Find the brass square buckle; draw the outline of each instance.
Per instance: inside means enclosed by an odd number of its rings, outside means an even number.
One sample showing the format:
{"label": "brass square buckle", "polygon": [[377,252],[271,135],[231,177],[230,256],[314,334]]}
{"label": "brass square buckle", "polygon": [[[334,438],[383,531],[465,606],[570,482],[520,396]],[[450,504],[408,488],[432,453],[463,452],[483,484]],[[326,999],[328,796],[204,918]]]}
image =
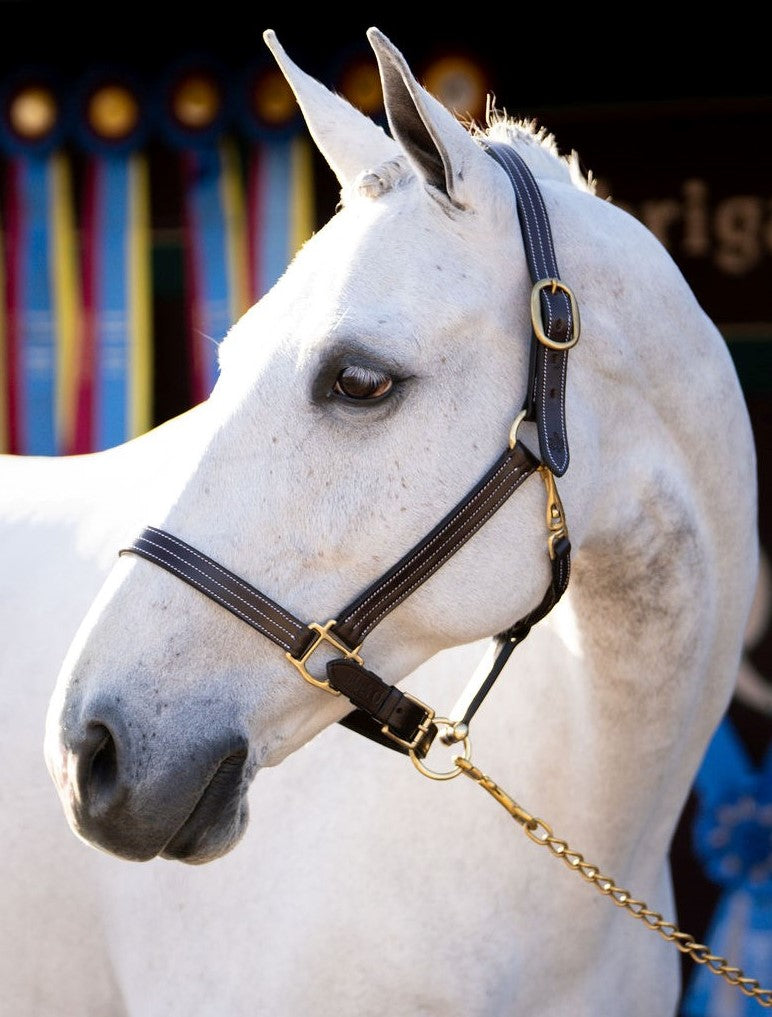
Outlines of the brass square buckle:
{"label": "brass square buckle", "polygon": [[331,687],[327,679],[321,680],[314,677],[307,669],[306,665],[315,650],[323,643],[328,643],[347,659],[353,660],[363,666],[363,660],[358,653],[362,643],[353,650],[350,649],[333,636],[329,631],[336,625],[336,619],[331,619],[322,626],[315,622],[309,623],[308,628],[317,634],[310,646],[299,658],[295,658],[289,651],[284,654],[290,662],[299,672],[306,682],[333,695],[340,695],[339,691]]}
{"label": "brass square buckle", "polygon": [[[381,733],[409,752],[413,752],[421,758],[427,754],[431,746],[434,735],[429,737],[435,716],[435,711],[423,702],[406,693],[402,693],[405,698],[422,709],[425,715],[418,727],[415,736],[410,740],[403,739],[396,735],[385,724],[381,729]],[[428,743],[424,746],[423,741],[428,738]]]}
{"label": "brass square buckle", "polygon": [[[533,287],[531,297],[531,316],[533,331],[540,343],[551,349],[564,352],[577,344],[580,334],[580,324],[578,307],[573,293],[570,288],[559,280],[550,278],[539,280]],[[572,333],[564,342],[556,342],[547,336],[544,328],[539,297],[542,290],[549,287],[553,295],[558,289],[567,295],[570,304],[572,324],[573,326]]]}

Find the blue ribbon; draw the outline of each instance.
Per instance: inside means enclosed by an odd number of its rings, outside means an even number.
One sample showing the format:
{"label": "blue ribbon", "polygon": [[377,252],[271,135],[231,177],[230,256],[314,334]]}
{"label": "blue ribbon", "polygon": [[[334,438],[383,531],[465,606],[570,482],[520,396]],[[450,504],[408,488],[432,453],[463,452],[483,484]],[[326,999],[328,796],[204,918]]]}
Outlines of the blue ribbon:
{"label": "blue ribbon", "polygon": [[257,277],[253,282],[255,296],[259,297],[267,293],[284,272],[292,256],[289,226],[291,220],[292,182],[292,139],[279,138],[260,144],[259,155],[262,165],[263,200],[261,204],[262,220],[258,240],[259,257],[257,263]]}
{"label": "blue ribbon", "polygon": [[[76,132],[81,145],[87,154],[93,185],[93,231],[89,239],[91,256],[85,270],[93,274],[93,304],[90,308],[93,347],[89,364],[91,404],[83,411],[89,419],[79,452],[101,450],[119,445],[144,430],[149,414],[146,407],[138,408],[148,397],[143,390],[148,379],[136,377],[135,362],[142,357],[139,344],[150,340],[137,334],[136,319],[147,310],[141,303],[150,298],[135,281],[137,268],[132,259],[132,248],[143,211],[137,204],[144,199],[135,162],[149,130],[142,87],[128,72],[108,67],[94,70],[82,80],[78,94]],[[104,124],[92,121],[88,106],[101,90],[116,87],[125,93],[128,104],[124,129],[116,133],[106,132]]]}
{"label": "blue ribbon", "polygon": [[195,359],[200,367],[199,390],[196,394],[196,399],[206,398],[214,387],[218,371],[218,346],[232,324],[228,252],[228,227],[222,199],[222,159],[220,149],[216,146],[210,149],[194,149],[185,155],[188,162],[188,212],[191,230],[192,256],[194,263],[196,298],[196,318],[192,340],[197,346]]}
{"label": "blue ribbon", "polygon": [[[705,940],[712,952],[724,957],[766,988],[772,987],[772,747],[768,750],[760,769],[755,769],[729,719],[725,717],[708,748],[695,782],[699,805],[693,828],[694,849],[709,878],[723,889]],[[697,968],[684,995],[681,1017],[751,1017],[759,1012],[759,1003],[702,966]]]}
{"label": "blue ribbon", "polygon": [[[0,95],[0,149],[6,153],[9,161],[9,197],[15,204],[14,214],[18,228],[18,247],[5,253],[16,274],[16,290],[9,295],[14,317],[7,325],[15,340],[16,374],[7,381],[15,390],[17,409],[12,427],[15,434],[16,452],[48,455],[61,453],[57,415],[57,315],[53,271],[54,219],[53,215],[54,159],[69,126],[68,108],[48,71],[31,67],[7,81]],[[39,88],[51,96],[56,106],[53,121],[41,135],[32,137],[18,134],[7,115],[15,98],[28,88]]]}
{"label": "blue ribbon", "polygon": [[[236,283],[231,277],[232,253],[230,249],[233,223],[229,222],[226,196],[228,164],[224,144],[232,116],[230,92],[226,86],[228,75],[218,63],[208,59],[190,57],[171,70],[161,90],[162,98],[159,121],[167,141],[181,152],[184,176],[188,280],[190,288],[188,299],[191,304],[189,345],[190,349],[192,400],[198,402],[208,397],[215,383],[218,372],[218,347],[234,320],[234,312],[241,313],[240,301],[235,297]],[[181,123],[175,112],[175,92],[190,74],[204,74],[219,90],[219,105],[212,109],[210,120],[195,127]]]}
{"label": "blue ribbon", "polygon": [[129,364],[131,354],[128,331],[129,323],[129,302],[127,290],[129,277],[128,244],[130,205],[130,178],[129,163],[125,158],[104,156],[98,162],[99,183],[97,199],[99,207],[97,274],[99,305],[95,323],[96,356],[96,420],[95,437],[97,449],[106,449],[125,442],[130,436],[128,384]]}
{"label": "blue ribbon", "polygon": [[56,370],[57,366],[55,316],[51,282],[51,253],[49,160],[45,157],[20,157],[17,161],[18,200],[26,236],[22,239],[20,294],[19,379],[23,420],[24,451],[30,454],[54,455],[58,452],[56,429]]}

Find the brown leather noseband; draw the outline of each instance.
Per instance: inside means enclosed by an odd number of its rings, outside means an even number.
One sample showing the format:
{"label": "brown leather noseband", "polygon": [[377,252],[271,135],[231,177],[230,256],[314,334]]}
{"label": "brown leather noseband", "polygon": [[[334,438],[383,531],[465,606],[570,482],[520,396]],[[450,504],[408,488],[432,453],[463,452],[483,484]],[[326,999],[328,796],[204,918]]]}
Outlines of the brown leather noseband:
{"label": "brown leather noseband", "polygon": [[[522,158],[509,145],[487,142],[487,150],[505,170],[515,191],[526,256],[533,284],[531,307],[532,331],[528,389],[524,405],[512,428],[508,447],[477,484],[430,533],[345,608],[325,624],[303,622],[235,574],[180,539],[160,529],[148,527],[120,554],[131,553],[152,561],[205,594],[278,645],[306,681],[333,694],[346,696],[356,708],[339,722],[393,749],[424,758],[437,732],[434,710],[365,669],[360,652],[363,641],[376,625],[455,554],[534,472],[542,474],[547,490],[547,544],[551,565],[551,583],[539,605],[497,637],[494,663],[453,722],[466,728],[514,649],[558,601],[567,587],[570,571],[570,543],[554,477],[564,475],[569,461],[565,416],[567,352],[579,338],[579,317],[572,293],[559,279],[548,218],[539,188]],[[541,461],[517,438],[517,427],[523,419],[537,423]],[[313,653],[324,645],[336,655],[326,663],[326,676],[315,676],[308,668]]]}

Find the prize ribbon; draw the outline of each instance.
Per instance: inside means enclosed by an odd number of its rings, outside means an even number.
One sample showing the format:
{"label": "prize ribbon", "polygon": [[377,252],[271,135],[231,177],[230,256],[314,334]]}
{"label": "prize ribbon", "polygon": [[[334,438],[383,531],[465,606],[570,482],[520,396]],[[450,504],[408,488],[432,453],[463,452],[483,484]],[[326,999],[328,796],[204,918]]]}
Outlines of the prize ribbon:
{"label": "prize ribbon", "polygon": [[0,144],[5,150],[6,159],[3,338],[4,348],[3,443],[8,452],[19,454],[56,455],[67,451],[71,440],[74,405],[73,359],[79,332],[79,283],[77,272],[75,217],[69,162],[61,147],[66,121],[59,98],[50,83],[30,72],[24,80],[12,84],[3,98]]}
{"label": "prize ribbon", "polygon": [[[710,744],[695,783],[699,806],[693,829],[695,851],[708,877],[724,889],[704,939],[714,953],[733,958],[733,962],[765,986],[772,981],[772,746],[768,750],[759,770],[755,769],[729,718],[725,717]],[[704,966],[695,970],[684,996],[681,1017],[749,1017],[758,1013],[758,1003],[716,977]]]}
{"label": "prize ribbon", "polygon": [[243,79],[240,94],[240,110],[243,133],[248,140],[247,206],[250,303],[260,299],[282,275],[297,251],[312,234],[315,226],[315,200],[312,149],[304,134],[300,132],[299,110],[294,95],[280,71],[273,66],[258,65],[247,72]]}
{"label": "prize ribbon", "polygon": [[188,62],[187,66],[178,70],[167,80],[163,93],[163,125],[167,140],[181,151],[181,172],[184,195],[184,244],[191,396],[194,404],[208,397],[218,376],[218,346],[231,326],[248,308],[246,221],[241,163],[236,143],[224,133],[229,115],[223,73],[207,63]]}
{"label": "prize ribbon", "polygon": [[150,204],[147,159],[141,149],[145,131],[137,87],[109,72],[93,76],[82,90],[78,128],[87,157],[84,174],[82,268],[83,294],[83,334],[79,359],[77,413],[73,452],[84,453],[116,446],[148,430],[152,423],[152,321]]}

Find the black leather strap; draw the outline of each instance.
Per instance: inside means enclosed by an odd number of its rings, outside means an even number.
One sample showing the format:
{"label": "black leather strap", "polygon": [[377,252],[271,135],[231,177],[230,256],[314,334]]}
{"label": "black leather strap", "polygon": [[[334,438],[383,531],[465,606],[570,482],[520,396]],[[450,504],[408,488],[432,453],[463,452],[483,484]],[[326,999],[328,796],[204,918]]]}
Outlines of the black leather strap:
{"label": "black leather strap", "polygon": [[217,562],[175,536],[154,527],[147,527],[128,548],[121,549],[120,554],[133,553],[157,564],[217,602],[295,657],[301,656],[312,642],[314,635],[307,626],[258,590]]}
{"label": "black leather strap", "polygon": [[539,466],[538,460],[522,443],[517,442],[514,448],[508,449],[463,500],[420,542],[394,566],[339,614],[335,630],[349,646],[357,646],[379,621],[428,578],[474,534]]}
{"label": "black leather strap", "polygon": [[570,575],[570,542],[566,536],[553,544],[553,550],[551,583],[539,605],[532,611],[495,638],[496,650],[493,662],[482,681],[473,680],[473,687],[465,689],[458,703],[448,716],[455,723],[463,723],[468,727],[472,719],[496,681],[515,648],[525,639],[534,625],[548,614],[561,598],[567,587]]}
{"label": "black leather strap", "polygon": [[[466,542],[540,464],[521,442],[505,452],[478,483],[431,532],[344,610],[333,630],[335,638],[351,650],[360,645],[366,634],[387,614],[419,586]],[[148,527],[120,554],[133,553],[159,565],[209,597],[273,641],[296,659],[301,657],[317,637],[310,628],[243,579],[184,541],[158,528]],[[428,721],[432,711],[352,660],[343,658],[327,663],[329,687],[349,697],[356,709],[346,725],[405,753],[416,739],[416,732],[423,725],[421,741],[415,747],[421,753],[426,752],[437,729],[429,730]]]}
{"label": "black leather strap", "polygon": [[365,669],[354,661],[341,658],[329,661],[326,669],[330,687],[346,696],[357,709],[340,720],[341,724],[382,744],[405,754],[412,749],[421,757],[426,755],[437,732],[436,726],[432,722],[434,711],[394,686],[388,685],[374,673]]}
{"label": "black leather strap", "polygon": [[[565,411],[565,396],[568,350],[553,350],[541,341],[532,329],[528,391],[525,405],[526,419],[536,421],[542,460],[556,476],[562,476],[569,466],[569,452]],[[560,280],[548,216],[541,193],[527,165],[513,148],[503,143],[486,142],[487,151],[503,168],[511,181],[515,194],[528,266],[533,284],[550,279]],[[540,290],[539,299],[544,334],[553,342],[562,344],[570,341],[578,324],[574,317],[571,302],[565,291],[546,286]]]}

